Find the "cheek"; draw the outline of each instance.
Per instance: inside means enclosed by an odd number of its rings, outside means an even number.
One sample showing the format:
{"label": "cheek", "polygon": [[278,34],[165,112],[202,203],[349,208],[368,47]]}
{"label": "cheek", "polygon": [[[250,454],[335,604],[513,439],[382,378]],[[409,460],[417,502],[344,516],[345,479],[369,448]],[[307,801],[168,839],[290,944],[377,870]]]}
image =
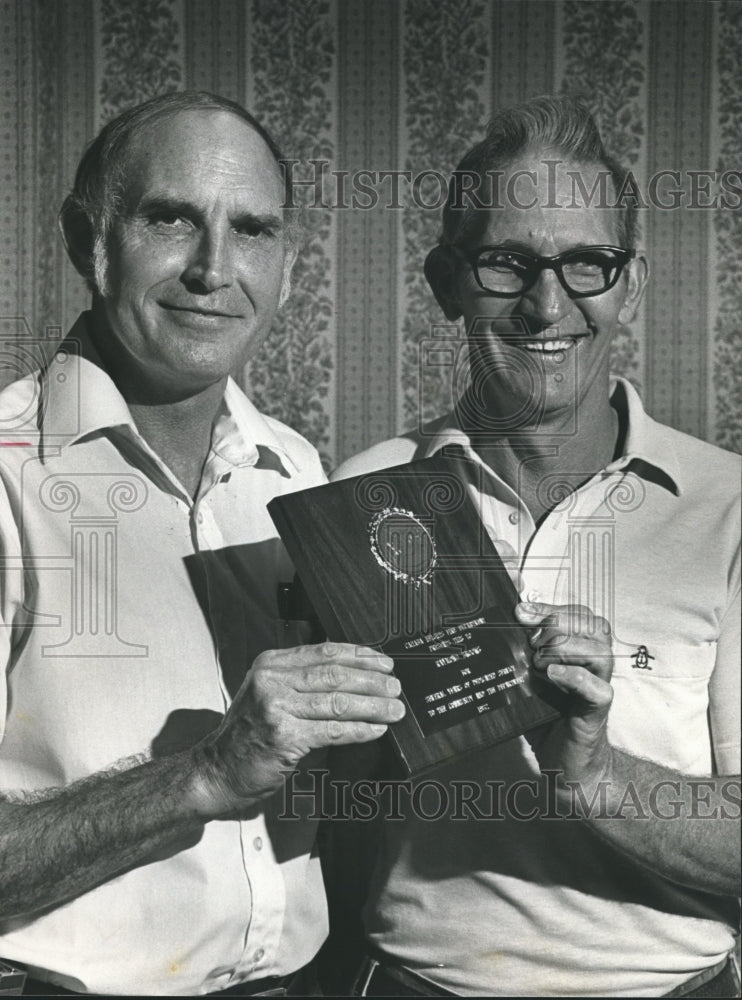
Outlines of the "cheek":
{"label": "cheek", "polygon": [[624,301],[624,291],[619,289],[612,289],[609,293],[590,299],[581,300],[581,307],[583,314],[597,330],[599,334],[610,334],[615,331],[620,321],[620,311]]}
{"label": "cheek", "polygon": [[459,302],[466,325],[468,331],[472,329],[472,324],[480,320],[486,324],[488,320],[514,315],[519,300],[503,299],[487,295],[478,290],[476,291],[468,290],[460,296]]}
{"label": "cheek", "polygon": [[604,296],[598,298],[599,307],[602,311],[603,323],[614,328],[625,322],[630,322],[633,317],[626,311],[626,304],[630,296],[625,274],[623,274],[616,285]]}
{"label": "cheek", "polygon": [[269,253],[264,251],[241,255],[236,262],[236,279],[245,297],[250,300],[267,308],[278,306],[285,277],[283,262],[283,254]]}
{"label": "cheek", "polygon": [[177,262],[174,255],[139,244],[120,247],[117,255],[109,254],[108,284],[115,297],[122,301],[139,302],[143,300],[151,289],[164,282],[177,277],[179,273]]}

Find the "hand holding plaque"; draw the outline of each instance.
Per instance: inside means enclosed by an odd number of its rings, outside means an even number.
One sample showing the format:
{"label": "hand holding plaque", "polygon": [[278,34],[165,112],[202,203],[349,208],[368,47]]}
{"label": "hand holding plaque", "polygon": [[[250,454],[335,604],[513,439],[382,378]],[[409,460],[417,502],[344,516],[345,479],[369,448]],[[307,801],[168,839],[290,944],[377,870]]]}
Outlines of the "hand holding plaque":
{"label": "hand holding plaque", "polygon": [[467,459],[439,456],[276,498],[268,508],[319,618],[331,639],[379,647],[393,659],[408,711],[388,732],[406,773],[418,773],[458,755],[511,738],[558,716],[558,693],[529,670],[530,651],[525,628],[513,617],[518,595],[467,491],[473,466]]}

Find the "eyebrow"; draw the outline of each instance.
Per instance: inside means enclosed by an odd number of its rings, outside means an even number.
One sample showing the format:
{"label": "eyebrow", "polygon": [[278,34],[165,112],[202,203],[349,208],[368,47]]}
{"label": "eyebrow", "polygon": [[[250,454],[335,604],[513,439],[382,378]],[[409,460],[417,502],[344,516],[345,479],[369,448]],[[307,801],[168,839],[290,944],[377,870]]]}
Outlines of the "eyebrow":
{"label": "eyebrow", "polygon": [[[542,256],[537,253],[528,245],[520,240],[511,239],[507,239],[500,242],[488,244],[490,246],[498,246],[515,251],[518,251],[531,256]],[[586,249],[596,246],[617,245],[609,242],[601,243],[577,243],[567,247],[559,252],[560,254],[569,252],[573,250]],[[548,257],[553,255],[544,255]]]}
{"label": "eyebrow", "polygon": [[[142,199],[133,214],[142,217],[150,216],[159,212],[178,215],[182,215],[187,218],[201,221],[204,217],[204,210],[197,205],[185,199],[158,194],[153,194]],[[260,213],[248,211],[241,211],[230,220],[234,226],[249,224],[262,227],[268,230],[279,231],[284,228],[284,222],[282,217],[274,213]]]}

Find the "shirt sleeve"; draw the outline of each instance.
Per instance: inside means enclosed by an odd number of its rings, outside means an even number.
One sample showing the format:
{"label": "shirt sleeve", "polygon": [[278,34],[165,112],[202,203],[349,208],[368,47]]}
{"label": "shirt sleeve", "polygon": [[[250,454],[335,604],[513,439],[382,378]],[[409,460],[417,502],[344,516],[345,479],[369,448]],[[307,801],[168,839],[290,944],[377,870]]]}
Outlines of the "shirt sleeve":
{"label": "shirt sleeve", "polygon": [[0,679],[0,742],[4,736],[7,710],[7,673],[10,665],[12,644],[11,639],[13,627],[16,623],[19,609],[23,607],[23,579],[22,552],[19,532],[13,512],[4,484],[0,481],[0,668],[2,672]]}
{"label": "shirt sleeve", "polygon": [[709,719],[716,774],[728,775],[740,773],[740,731],[742,727],[741,694],[740,676],[741,668],[740,615],[742,607],[739,573],[739,551],[734,570],[734,582],[731,589],[733,595],[721,623],[715,666],[709,684]]}

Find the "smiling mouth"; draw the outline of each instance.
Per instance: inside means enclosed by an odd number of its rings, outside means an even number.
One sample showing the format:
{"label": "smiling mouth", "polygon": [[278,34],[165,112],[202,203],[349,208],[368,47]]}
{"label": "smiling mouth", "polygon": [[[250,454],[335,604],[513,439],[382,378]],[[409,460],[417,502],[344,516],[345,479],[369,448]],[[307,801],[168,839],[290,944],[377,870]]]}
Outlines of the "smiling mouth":
{"label": "smiling mouth", "polygon": [[567,351],[575,346],[579,339],[578,337],[566,339],[523,340],[518,343],[519,346],[530,352],[539,353],[554,353]]}
{"label": "smiling mouth", "polygon": [[242,318],[239,314],[234,314],[217,310],[211,310],[193,306],[180,306],[168,304],[162,304],[162,307],[169,311],[180,312],[207,318],[233,318],[237,319]]}
{"label": "smiling mouth", "polygon": [[565,352],[573,348],[583,339],[591,336],[592,331],[585,330],[558,337],[528,336],[521,332],[510,336],[501,336],[504,341],[532,353],[548,354]]}

